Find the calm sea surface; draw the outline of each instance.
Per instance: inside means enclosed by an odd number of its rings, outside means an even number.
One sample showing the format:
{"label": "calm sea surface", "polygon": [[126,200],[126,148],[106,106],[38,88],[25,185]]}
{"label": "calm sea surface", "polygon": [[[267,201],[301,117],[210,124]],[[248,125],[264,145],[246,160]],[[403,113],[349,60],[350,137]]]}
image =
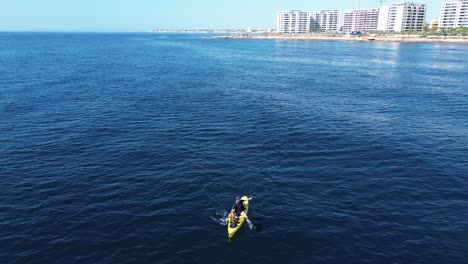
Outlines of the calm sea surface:
{"label": "calm sea surface", "polygon": [[[0,263],[429,263],[467,263],[468,247],[468,45],[425,43],[365,43],[357,42],[206,39],[203,35],[177,34],[124,34],[0,33]],[[230,208],[236,195],[253,195],[249,214],[258,228],[252,231],[246,225],[229,242],[226,228],[209,217]]]}

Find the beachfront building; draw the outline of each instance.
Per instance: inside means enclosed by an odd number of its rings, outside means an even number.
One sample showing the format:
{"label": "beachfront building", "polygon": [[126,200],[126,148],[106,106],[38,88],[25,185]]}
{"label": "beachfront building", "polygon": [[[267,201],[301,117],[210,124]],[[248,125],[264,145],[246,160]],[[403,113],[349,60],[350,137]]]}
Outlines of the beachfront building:
{"label": "beachfront building", "polygon": [[307,33],[313,31],[340,31],[340,18],[341,14],[340,11],[336,10],[308,11],[292,10],[290,11],[281,11],[277,12],[277,25],[276,29],[277,33],[290,34],[302,34]]}
{"label": "beachfront building", "polygon": [[319,11],[310,11],[309,13],[311,26],[310,27],[310,31],[336,32],[340,31],[341,23],[341,12],[337,10],[323,10]]}
{"label": "beachfront building", "polygon": [[400,3],[395,3],[390,5],[388,11],[387,31],[400,32],[415,30],[416,31],[422,31],[423,26],[425,22],[426,13],[427,9],[425,4],[423,4],[412,2],[404,2]]}
{"label": "beachfront building", "polygon": [[379,8],[374,8],[372,9],[360,9],[346,10],[344,13],[344,20],[343,31],[349,33],[349,32],[358,31],[364,32],[373,31],[377,30],[379,14]]}
{"label": "beachfront building", "polygon": [[277,33],[298,34],[302,34],[306,33],[310,31],[310,17],[309,12],[305,11],[295,10],[289,11],[281,11],[277,12]]}
{"label": "beachfront building", "polygon": [[440,12],[439,23],[439,28],[456,28],[464,26],[464,27],[468,27],[468,1],[457,1],[455,2],[447,2],[442,4]]}
{"label": "beachfront building", "polygon": [[381,7],[379,8],[378,21],[377,30],[380,31],[387,31],[388,26],[389,12],[389,7],[387,6],[383,7]]}
{"label": "beachfront building", "polygon": [[437,20],[432,20],[429,25],[429,29],[434,30],[438,30],[439,26],[439,21]]}

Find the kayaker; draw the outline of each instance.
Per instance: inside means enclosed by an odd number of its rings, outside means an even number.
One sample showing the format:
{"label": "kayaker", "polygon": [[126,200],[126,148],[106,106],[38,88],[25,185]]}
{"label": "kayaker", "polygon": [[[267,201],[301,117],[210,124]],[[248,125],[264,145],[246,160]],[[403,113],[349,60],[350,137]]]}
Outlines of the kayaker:
{"label": "kayaker", "polygon": [[245,211],[244,201],[238,196],[236,196],[236,200],[234,204],[230,213],[226,219],[226,222],[228,222],[230,217],[238,217],[243,215],[244,216],[246,221],[248,222],[249,226],[252,226],[252,224],[247,215]]}

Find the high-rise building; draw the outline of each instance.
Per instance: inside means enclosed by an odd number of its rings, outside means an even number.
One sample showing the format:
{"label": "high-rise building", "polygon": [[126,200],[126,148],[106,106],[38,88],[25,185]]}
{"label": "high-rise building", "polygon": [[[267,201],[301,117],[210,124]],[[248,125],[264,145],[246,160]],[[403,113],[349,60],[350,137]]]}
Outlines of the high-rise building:
{"label": "high-rise building", "polygon": [[468,26],[468,1],[458,1],[454,2],[447,2],[442,4],[440,12],[439,23],[439,28],[455,28],[464,26]]}
{"label": "high-rise building", "polygon": [[380,31],[386,31],[388,27],[389,9],[388,5],[384,7],[380,7],[379,9],[378,22],[377,30]]}
{"label": "high-rise building", "polygon": [[379,8],[374,8],[372,9],[360,9],[346,10],[344,13],[344,21],[343,30],[344,32],[361,31],[373,31],[377,30],[379,14]]}
{"label": "high-rise building", "polygon": [[276,29],[277,33],[298,34],[302,34],[307,33],[311,31],[340,31],[340,19],[341,13],[337,10],[308,11],[292,10],[290,11],[281,11],[277,12],[277,25]]}
{"label": "high-rise building", "polygon": [[426,13],[427,9],[425,4],[416,3],[412,2],[402,2],[389,5],[387,30],[397,32],[408,31],[412,30],[421,31],[425,22]]}
{"label": "high-rise building", "polygon": [[337,10],[323,10],[319,11],[309,11],[311,27],[310,30],[312,31],[316,31],[335,32],[340,31],[341,19],[340,21],[341,16],[341,12]]}
{"label": "high-rise building", "polygon": [[277,32],[280,33],[297,34],[301,34],[306,33],[310,31],[310,17],[309,12],[305,11],[295,10],[289,11],[281,11],[277,12]]}

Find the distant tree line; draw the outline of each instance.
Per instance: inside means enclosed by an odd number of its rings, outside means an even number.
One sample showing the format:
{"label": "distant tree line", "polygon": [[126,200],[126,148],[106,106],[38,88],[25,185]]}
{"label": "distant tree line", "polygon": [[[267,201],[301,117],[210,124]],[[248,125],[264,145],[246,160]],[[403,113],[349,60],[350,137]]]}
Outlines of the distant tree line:
{"label": "distant tree line", "polygon": [[431,29],[429,25],[427,24],[423,26],[422,30],[409,30],[400,32],[382,31],[377,31],[363,32],[362,36],[365,36],[369,34],[385,36],[387,35],[391,36],[392,35],[419,35],[423,37],[430,36],[468,36],[468,27],[448,28]]}
{"label": "distant tree line", "polygon": [[[370,34],[375,35],[385,36],[398,35],[418,35],[423,37],[432,36],[441,36],[439,35],[448,36],[468,36],[468,27],[449,28],[445,28],[433,29],[428,25],[430,24],[425,24],[421,30],[409,30],[401,32],[383,31],[376,31],[362,32],[362,34],[356,37],[365,37]],[[308,35],[323,34],[333,34],[334,36],[345,35],[345,32],[326,32],[319,30],[310,30]],[[282,35],[284,34],[271,33],[269,35]]]}
{"label": "distant tree line", "polygon": [[[437,31],[436,34],[441,34],[448,36],[468,36],[468,27],[465,27],[461,26],[463,27],[453,28],[442,28]],[[434,30],[429,30],[429,33],[433,33]]]}

